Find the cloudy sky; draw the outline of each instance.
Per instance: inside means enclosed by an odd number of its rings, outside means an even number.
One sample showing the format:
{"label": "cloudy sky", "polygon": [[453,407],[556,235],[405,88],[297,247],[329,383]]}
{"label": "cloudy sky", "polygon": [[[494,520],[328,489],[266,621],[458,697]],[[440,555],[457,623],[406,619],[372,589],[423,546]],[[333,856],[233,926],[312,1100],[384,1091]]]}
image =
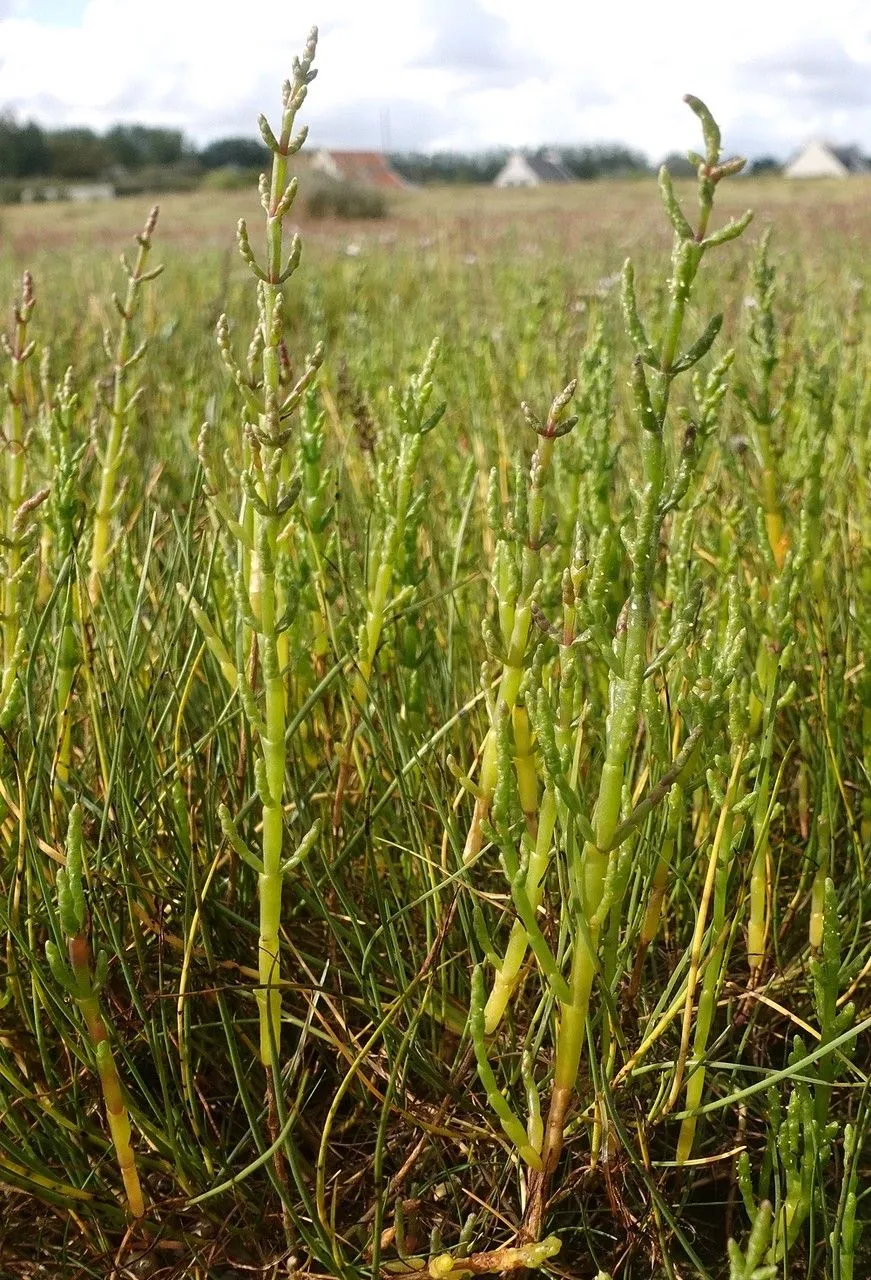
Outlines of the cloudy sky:
{"label": "cloudy sky", "polygon": [[871,154],[871,2],[865,0],[556,0],[209,0],[0,0],[0,107],[49,125],[86,124],[102,129],[119,120],[178,126],[199,144],[226,134],[252,134],[258,110],[275,108],[278,87],[313,21],[320,25],[319,75],[306,110],[314,144],[366,148],[387,144],[396,151],[621,140],[657,159],[669,150],[696,145],[694,121],[679,99],[688,90],[706,99],[719,118],[729,147],[747,153],[784,155],[812,135],[859,144]]}

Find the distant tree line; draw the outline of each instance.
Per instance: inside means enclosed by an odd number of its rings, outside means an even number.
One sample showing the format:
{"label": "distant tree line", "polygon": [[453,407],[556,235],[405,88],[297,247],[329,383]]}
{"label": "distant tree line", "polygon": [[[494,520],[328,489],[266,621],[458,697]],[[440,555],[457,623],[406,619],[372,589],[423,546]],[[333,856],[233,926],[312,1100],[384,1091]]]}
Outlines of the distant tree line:
{"label": "distant tree line", "polygon": [[0,178],[52,178],[66,180],[93,180],[119,171],[134,174],[147,170],[174,168],[214,169],[228,166],[259,169],[265,167],[269,154],[263,144],[251,138],[227,138],[214,142],[199,150],[178,130],[140,125],[117,125],[102,134],[85,127],[45,129],[33,121],[19,123],[9,114],[0,116]]}
{"label": "distant tree line", "polygon": [[[491,183],[507,160],[509,152],[506,148],[479,152],[448,151],[429,154],[415,152],[393,153],[390,157],[393,167],[407,180],[415,184]],[[618,144],[553,147],[569,174],[578,179],[588,179],[625,174],[649,172],[650,167],[645,155]],[[525,152],[531,155],[548,147]]]}
{"label": "distant tree line", "polygon": [[[0,179],[94,180],[103,177],[170,169],[209,170],[229,168],[262,169],[268,163],[269,153],[259,140],[248,137],[222,138],[198,150],[179,130],[135,124],[116,125],[103,134],[86,127],[47,129],[33,121],[19,122],[8,114],[0,116]],[[410,152],[391,155],[391,161],[399,173],[413,183],[490,183],[507,160],[507,148],[476,152],[447,151],[434,154]],[[588,179],[617,174],[648,171],[649,167],[644,155],[620,145],[566,146],[557,149],[564,166],[575,178]]]}
{"label": "distant tree line", "polygon": [[645,155],[620,144],[602,144],[556,148],[564,166],[575,178],[585,180],[629,174],[651,172],[651,166]]}
{"label": "distant tree line", "polygon": [[[19,122],[10,114],[0,114],[0,181],[38,179],[69,181],[113,178],[123,189],[123,175],[156,185],[158,175],[176,174],[194,184],[205,170],[264,170],[270,154],[258,138],[224,137],[198,149],[180,130],[136,124],[118,124],[103,133],[84,127],[46,129],[33,121]],[[508,159],[508,148],[474,152],[446,151],[430,154],[415,152],[394,153],[389,157],[395,169],[413,184],[490,184]],[[651,172],[651,166],[644,155],[619,143],[553,147],[565,169],[578,180]],[[689,176],[695,171],[683,154],[671,153],[664,161],[673,176]],[[748,165],[748,173],[776,172],[781,166],[773,157],[758,157]],[[529,156],[549,149],[540,148],[525,151]]]}
{"label": "distant tree line", "polygon": [[392,153],[389,158],[394,169],[408,181],[415,184],[490,183],[503,166],[508,154],[506,150],[492,150],[484,152],[470,153],[454,151],[448,151],[431,154],[416,152]]}

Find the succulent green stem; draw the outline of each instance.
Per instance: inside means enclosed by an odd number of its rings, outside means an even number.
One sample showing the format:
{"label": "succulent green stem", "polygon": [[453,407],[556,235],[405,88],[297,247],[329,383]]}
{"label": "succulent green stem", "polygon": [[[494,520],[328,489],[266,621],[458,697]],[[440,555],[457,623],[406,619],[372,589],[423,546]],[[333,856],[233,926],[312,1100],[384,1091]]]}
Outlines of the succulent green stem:
{"label": "succulent green stem", "polygon": [[21,653],[19,648],[20,616],[20,586],[24,558],[22,536],[22,505],[25,500],[25,464],[26,444],[24,414],[26,392],[25,367],[34,350],[34,344],[28,340],[28,328],[35,303],[32,278],[28,271],[23,275],[21,299],[15,306],[13,331],[11,341],[4,340],[5,351],[10,362],[5,425],[6,484],[3,527],[5,564],[3,581],[0,587],[0,615],[2,619],[2,675],[0,679],[0,715],[4,711],[12,695]]}
{"label": "succulent green stem", "polygon": [[129,278],[124,303],[115,295],[114,302],[120,317],[119,333],[114,355],[113,386],[109,428],[102,455],[100,483],[94,518],[88,590],[93,605],[99,600],[102,580],[110,553],[112,520],[117,500],[117,480],[136,394],[128,391],[129,371],[145,351],[143,346],[133,349],[133,323],[142,285],[160,274],[162,267],[145,270],[160,207],[153,206],[137,239],[139,246],[135,264],[132,270],[123,256],[121,261]]}
{"label": "succulent green stem", "polygon": [[[282,902],[284,825],[286,690],[281,645],[283,595],[276,576],[277,541],[284,525],[282,471],[284,448],[283,420],[297,404],[305,388],[300,388],[292,404],[281,404],[281,345],[284,331],[282,281],[286,274],[283,262],[283,226],[296,192],[295,180],[288,185],[288,156],[300,148],[306,134],[293,136],[294,121],[311,81],[317,34],[312,32],[301,60],[295,62],[293,79],[284,85],[281,129],[277,140],[273,136],[271,182],[265,199],[267,266],[260,288],[260,321],[262,342],[263,410],[251,442],[251,472],[259,501],[253,501],[253,543],[256,562],[251,574],[251,605],[255,621],[263,679],[264,721],[258,733],[264,771],[258,781],[262,811],[262,870],[259,876],[258,1002],[260,1014],[260,1060],[266,1066],[278,1063],[280,1055],[281,977],[279,934]],[[290,274],[299,258],[298,237],[291,248],[287,269]],[[245,242],[240,224],[240,246]]]}
{"label": "succulent green stem", "polygon": [[86,927],[87,917],[84,895],[84,850],[81,806],[75,803],[70,812],[66,850],[66,865],[57,873],[57,898],[59,923],[66,942],[66,961],[52,941],[46,942],[46,955],[55,980],[71,995],[81,1014],[95,1058],[106,1110],[106,1116],[131,1215],[139,1219],[145,1212],[144,1200],[131,1141],[131,1127],[123,1092],[98,994],[106,977],[107,957],[101,952],[94,969]]}
{"label": "succulent green stem", "polygon": [[[590,998],[598,965],[598,948],[609,859],[619,856],[611,846],[620,822],[626,768],[638,724],[647,669],[652,595],[662,525],[666,512],[683,492],[676,477],[670,494],[666,487],[667,463],[664,435],[672,381],[707,353],[720,326],[716,317],[699,340],[678,360],[687,306],[702,257],[709,246],[740,234],[749,220],[749,214],[706,239],[715,186],[721,178],[741,167],[739,160],[720,164],[720,136],[707,108],[696,98],[685,99],[703,123],[708,157],[699,162],[699,226],[695,233],[681,210],[666,170],[659,175],[666,211],[675,229],[669,304],[658,358],[645,342],[635,357],[631,386],[641,441],[642,484],[631,551],[630,591],[614,643],[615,668],[611,673],[605,752],[593,816],[593,838],[585,841],[577,868],[580,919],[573,930],[569,1000],[560,1004],[553,1086],[542,1154],[545,1182],[555,1168],[561,1152],[566,1119],[578,1075]],[[631,337],[644,337],[636,314],[631,267],[624,276],[624,307]],[[536,1228],[543,1192],[537,1188],[529,1213]],[[655,368],[652,392],[645,373],[646,362]]]}

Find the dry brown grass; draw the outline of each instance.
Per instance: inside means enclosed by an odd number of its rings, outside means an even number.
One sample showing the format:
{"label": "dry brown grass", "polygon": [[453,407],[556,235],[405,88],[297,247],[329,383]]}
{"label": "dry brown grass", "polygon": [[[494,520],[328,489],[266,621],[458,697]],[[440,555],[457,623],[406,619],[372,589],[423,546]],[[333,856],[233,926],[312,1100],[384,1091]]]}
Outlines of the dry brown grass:
{"label": "dry brown grass", "polygon": [[[525,191],[497,190],[491,187],[429,187],[391,197],[389,218],[375,222],[306,221],[304,214],[299,219],[309,238],[327,244],[345,244],[348,240],[383,241],[417,239],[429,235],[449,236],[475,249],[514,233],[576,251],[584,244],[616,242],[630,248],[640,242],[667,240],[657,200],[652,195],[653,178],[580,183]],[[740,181],[724,192],[720,210],[723,217],[753,206],[759,222],[776,221],[781,242],[801,251],[844,239],[871,242],[871,225],[867,213],[871,192],[871,177],[794,182],[769,177]],[[149,201],[144,195],[104,203],[13,206],[3,212],[5,246],[16,259],[34,251],[73,246],[104,248],[124,240]],[[246,191],[203,191],[161,197],[161,241],[180,245],[225,245],[238,216],[255,216],[257,197]]]}

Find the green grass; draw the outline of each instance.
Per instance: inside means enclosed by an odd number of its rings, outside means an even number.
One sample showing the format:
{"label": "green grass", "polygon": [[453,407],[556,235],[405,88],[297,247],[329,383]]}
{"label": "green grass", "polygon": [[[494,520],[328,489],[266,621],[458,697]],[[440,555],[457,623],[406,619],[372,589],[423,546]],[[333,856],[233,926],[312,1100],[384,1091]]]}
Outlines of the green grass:
{"label": "green grass", "polygon": [[[208,491],[244,526],[240,471],[258,466],[240,391],[224,367],[213,332],[224,312],[241,374],[258,309],[251,274],[233,246],[240,214],[259,256],[257,193],[197,193],[164,201],[150,256],[165,272],[139,292],[131,343],[147,340],[116,479],[109,555],[94,602],[87,592],[102,450],[112,423],[118,316],[110,298],[126,282],[115,263],[147,212],[139,203],[5,210],[0,277],[11,300],[25,267],[34,272],[33,355],[20,369],[25,481],[1,458],[6,563],[22,563],[5,661],[16,677],[0,738],[0,890],[5,966],[0,1034],[1,1274],[108,1275],[217,1277],[287,1274],[351,1277],[461,1273],[464,1250],[480,1271],[538,1264],[553,1276],[633,1278],[787,1276],[858,1280],[868,1273],[867,1131],[871,714],[871,494],[867,181],[801,184],[733,178],[718,192],[713,227],[754,206],[751,229],[704,260],[685,317],[687,342],[724,314],[702,380],[734,349],[723,398],[680,377],[664,419],[662,464],[673,479],[690,419],[703,439],[686,497],[664,516],[648,561],[650,616],[635,634],[646,664],[615,789],[617,833],[595,832],[595,802],[609,748],[608,702],[632,578],[633,535],[644,498],[632,341],[625,333],[618,272],[631,254],[639,314],[657,350],[667,323],[670,231],[651,181],[590,184],[519,194],[482,190],[403,193],[384,223],[304,223],[302,265],[287,286],[278,394],[287,395],[320,340],[325,362],[292,424],[281,483],[303,486],[275,550],[284,694],[283,857],[320,831],[281,893],[281,1044],[273,1064],[258,1014],[259,877],[239,849],[267,851],[256,708],[233,691],[243,681],[260,697],[264,630],[250,612],[251,563]],[[109,964],[99,1003],[129,1117],[146,1214],[131,1220],[105,1115],[98,1063],[78,1007],[46,962],[45,941],[64,946],[55,884],[73,802],[83,807],[87,939]],[[593,924],[597,960],[561,1153],[542,1184],[508,1114],[535,1147],[537,1109],[547,1119],[565,984]],[[511,538],[506,504],[525,494],[536,441],[520,402],[544,423],[554,396],[576,378],[573,430],[556,442],[540,494],[550,535],[531,561]],[[493,699],[516,585],[500,541],[515,551],[538,610],[516,665],[521,683],[510,719]],[[512,935],[537,931],[497,1027],[483,1031],[479,1008]],[[480,791],[480,754],[491,730],[499,750],[492,813],[470,858],[467,839]],[[617,839],[601,916],[575,878],[591,847]],[[753,252],[768,222],[775,290],[767,298]],[[434,337],[441,339],[429,393],[418,375]],[[540,1255],[522,1251],[524,1223],[543,1239]],[[187,604],[192,598],[212,623],[211,643]],[[568,650],[553,630],[587,638]],[[15,513],[46,486],[41,506]]]}

